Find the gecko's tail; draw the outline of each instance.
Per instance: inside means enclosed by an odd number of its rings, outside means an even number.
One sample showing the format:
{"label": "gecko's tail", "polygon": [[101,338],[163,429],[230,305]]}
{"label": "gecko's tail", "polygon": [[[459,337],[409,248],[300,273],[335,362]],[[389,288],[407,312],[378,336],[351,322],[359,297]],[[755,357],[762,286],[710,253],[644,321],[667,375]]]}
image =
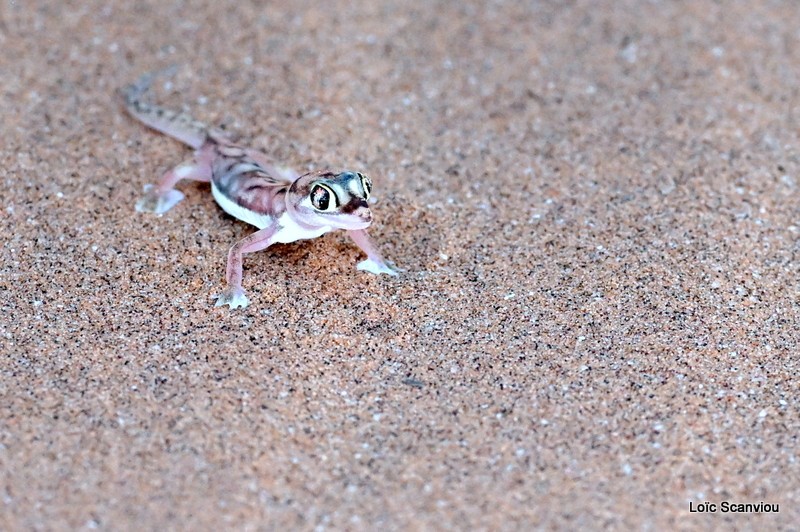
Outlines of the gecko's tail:
{"label": "gecko's tail", "polygon": [[195,120],[188,114],[177,112],[147,103],[143,98],[155,78],[165,75],[172,75],[177,69],[174,65],[165,69],[144,75],[135,82],[120,90],[126,110],[133,116],[148,126],[185,143],[195,149],[199,149],[208,137],[209,129],[204,123]]}

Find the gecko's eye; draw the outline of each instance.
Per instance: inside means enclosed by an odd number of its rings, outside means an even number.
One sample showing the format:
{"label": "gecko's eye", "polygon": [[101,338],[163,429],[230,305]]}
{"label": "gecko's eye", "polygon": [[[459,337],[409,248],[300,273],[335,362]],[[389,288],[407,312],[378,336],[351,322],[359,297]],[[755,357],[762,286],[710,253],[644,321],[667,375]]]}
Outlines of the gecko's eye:
{"label": "gecko's eye", "polygon": [[316,184],[312,189],[310,196],[311,202],[314,208],[317,210],[325,212],[331,212],[337,208],[337,198],[332,189],[325,185],[320,184]]}
{"label": "gecko's eye", "polygon": [[365,193],[365,199],[369,199],[371,194],[372,186],[372,182],[370,178],[366,175],[361,173],[357,173],[361,180],[362,187]]}

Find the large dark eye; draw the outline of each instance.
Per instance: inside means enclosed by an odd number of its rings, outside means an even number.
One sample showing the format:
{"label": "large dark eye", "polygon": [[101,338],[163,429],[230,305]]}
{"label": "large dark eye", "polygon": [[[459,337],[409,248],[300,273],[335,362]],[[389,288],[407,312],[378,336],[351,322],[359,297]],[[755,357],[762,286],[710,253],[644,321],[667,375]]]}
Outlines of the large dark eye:
{"label": "large dark eye", "polygon": [[311,202],[314,208],[320,211],[329,212],[335,210],[337,206],[337,201],[335,193],[326,185],[318,184],[312,188],[310,196]]}
{"label": "large dark eye", "polygon": [[365,199],[369,199],[371,194],[372,186],[372,182],[370,178],[364,174],[358,172],[358,174],[361,179],[362,187],[365,193]]}

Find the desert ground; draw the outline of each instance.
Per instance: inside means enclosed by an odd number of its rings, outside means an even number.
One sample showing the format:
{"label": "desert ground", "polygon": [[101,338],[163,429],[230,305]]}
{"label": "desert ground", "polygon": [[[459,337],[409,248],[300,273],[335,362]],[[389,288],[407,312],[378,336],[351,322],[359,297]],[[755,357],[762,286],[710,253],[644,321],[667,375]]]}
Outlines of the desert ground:
{"label": "desert ground", "polygon": [[[0,182],[3,186],[0,225],[0,528],[7,530],[267,530],[792,529],[800,520],[800,467],[798,460],[800,181],[800,5],[781,1],[390,1],[281,2],[9,0],[0,5]],[[346,168],[368,173],[375,183],[371,234],[386,257],[404,271],[395,278],[355,270],[363,255],[342,231],[245,256],[244,284],[252,304],[244,309],[214,308],[230,246],[255,230],[219,210],[206,183],[180,184],[186,199],[160,217],[133,210],[144,186],[192,155],[190,149],[133,121],[122,109],[117,90],[140,76],[173,65],[176,73],[153,83],[151,99],[225,130],[298,172]],[[778,505],[779,512],[724,512],[725,503]],[[710,502],[718,511],[695,511]]]}

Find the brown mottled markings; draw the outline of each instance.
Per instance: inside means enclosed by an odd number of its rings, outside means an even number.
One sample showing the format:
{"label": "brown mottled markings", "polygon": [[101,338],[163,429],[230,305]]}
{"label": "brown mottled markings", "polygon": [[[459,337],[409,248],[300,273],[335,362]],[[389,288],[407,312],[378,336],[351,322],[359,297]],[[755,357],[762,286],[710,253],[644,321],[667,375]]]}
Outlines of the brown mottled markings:
{"label": "brown mottled markings", "polygon": [[239,176],[243,176],[250,172],[256,171],[265,174],[260,167],[260,166],[251,161],[243,160],[243,158],[229,158],[225,160],[225,164],[221,167],[222,173]]}
{"label": "brown mottled markings", "polygon": [[297,185],[296,192],[298,194],[302,196],[304,196],[310,194],[311,189],[311,185]]}
{"label": "brown mottled markings", "polygon": [[[257,190],[274,188],[263,182],[254,182],[248,184],[243,191],[245,193]],[[255,178],[262,177],[262,178],[266,176],[264,176],[254,172],[252,176],[246,176]]]}

